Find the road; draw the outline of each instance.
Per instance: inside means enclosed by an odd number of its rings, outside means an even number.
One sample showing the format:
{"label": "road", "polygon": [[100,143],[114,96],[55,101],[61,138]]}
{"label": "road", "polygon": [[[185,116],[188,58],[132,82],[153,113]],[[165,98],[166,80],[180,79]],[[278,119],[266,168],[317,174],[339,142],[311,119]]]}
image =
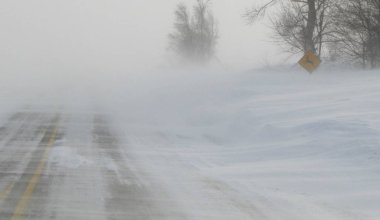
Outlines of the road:
{"label": "road", "polygon": [[114,134],[106,116],[98,114],[75,114],[45,113],[21,111],[13,114],[0,129],[0,220],[19,220],[26,219],[35,220],[54,219],[73,219],[77,220],[88,219],[95,220],[116,219],[182,219],[175,212],[160,208],[163,200],[156,192],[153,196],[151,184],[141,181],[139,170],[129,168],[128,160],[122,152],[119,139]]}
{"label": "road", "polygon": [[[303,218],[314,213],[317,217],[311,219],[373,219],[364,215],[354,215],[347,211],[335,212],[299,196],[294,207],[304,207],[293,213],[282,207],[292,207],[285,196],[278,198],[278,191],[249,194],[254,187],[242,184],[231,185],[229,181],[215,177],[212,172],[202,172],[200,166],[215,167],[209,160],[218,150],[203,149],[204,145],[200,144],[197,148],[188,146],[185,135],[173,140],[162,133],[137,132],[125,139],[125,133],[109,115],[90,112],[78,113],[58,112],[44,112],[24,110],[11,114],[0,126],[0,220],[154,220],[228,220],[232,219],[247,220],[255,219],[262,220],[279,219],[280,216],[288,216],[283,219]],[[206,160],[201,156],[206,154]],[[273,195],[274,199],[267,195]]]}

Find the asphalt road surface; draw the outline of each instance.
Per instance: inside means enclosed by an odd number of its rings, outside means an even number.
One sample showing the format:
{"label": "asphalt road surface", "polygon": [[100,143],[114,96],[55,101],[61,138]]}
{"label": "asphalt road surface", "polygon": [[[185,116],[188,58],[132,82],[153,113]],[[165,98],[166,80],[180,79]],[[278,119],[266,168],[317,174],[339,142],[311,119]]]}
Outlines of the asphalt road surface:
{"label": "asphalt road surface", "polygon": [[159,207],[162,202],[158,195],[153,196],[151,187],[139,180],[137,171],[131,169],[120,149],[118,138],[113,134],[110,124],[104,115],[46,113],[32,112],[17,112],[10,117],[0,129],[0,220],[19,220],[26,219],[35,220],[56,219],[72,220],[91,219],[124,219],[183,219],[179,215],[165,211]]}

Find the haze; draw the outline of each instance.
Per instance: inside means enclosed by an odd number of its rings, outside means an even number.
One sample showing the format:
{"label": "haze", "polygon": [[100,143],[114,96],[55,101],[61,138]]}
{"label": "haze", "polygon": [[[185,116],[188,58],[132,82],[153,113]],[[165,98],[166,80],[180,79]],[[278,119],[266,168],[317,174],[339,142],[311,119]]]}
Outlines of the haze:
{"label": "haze", "polygon": [[[79,0],[51,1],[45,0],[21,1],[3,0],[0,14],[0,24],[2,31],[0,38],[0,55],[2,72],[27,72],[31,73],[44,72],[116,72],[132,72],[138,70],[150,70],[164,67],[172,63],[171,58],[167,50],[167,36],[173,30],[174,12],[175,7],[181,1],[175,0],[167,0],[163,1],[147,0],[142,1],[134,0],[125,1],[121,0]],[[241,69],[246,69],[280,61],[277,48],[268,38],[269,32],[264,23],[248,27],[241,16],[247,8],[258,1],[242,0],[231,1],[227,0],[213,1],[213,9],[219,25],[220,33],[217,56],[225,67]]]}
{"label": "haze", "polygon": [[[354,69],[362,66],[353,62],[348,65],[330,61],[334,55],[318,57],[307,46],[313,36],[304,34],[304,25],[298,25],[295,33],[306,38],[298,42],[306,53],[302,63],[309,71],[296,64],[302,53],[289,58],[272,39],[273,33],[269,26],[268,17],[251,26],[247,26],[242,16],[246,9],[263,1],[249,0],[212,0],[212,8],[219,27],[220,39],[218,43],[216,55],[219,62],[212,61],[208,67],[177,64],[175,56],[168,51],[168,34],[173,31],[174,15],[179,0],[0,0],[0,220],[232,220],[380,220],[380,86],[379,70]],[[206,25],[190,25],[178,34],[180,54],[190,63],[204,64],[212,57],[214,37],[213,29]],[[183,0],[190,6],[196,0]],[[305,6],[311,1],[297,2]],[[317,1],[330,4],[332,1]]]}

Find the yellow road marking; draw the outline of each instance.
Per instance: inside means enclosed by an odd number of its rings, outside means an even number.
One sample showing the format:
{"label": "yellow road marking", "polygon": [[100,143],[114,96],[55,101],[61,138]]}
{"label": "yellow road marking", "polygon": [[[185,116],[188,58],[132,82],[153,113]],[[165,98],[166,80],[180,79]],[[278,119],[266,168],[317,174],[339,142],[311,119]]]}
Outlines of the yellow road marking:
{"label": "yellow road marking", "polygon": [[14,183],[12,183],[10,184],[6,187],[4,191],[0,192],[0,201],[5,200],[8,196],[12,190],[14,186]]}
{"label": "yellow road marking", "polygon": [[44,169],[46,165],[46,163],[49,153],[53,146],[57,135],[57,126],[59,125],[56,125],[49,138],[47,146],[45,150],[42,158],[31,179],[28,184],[26,189],[22,195],[15,209],[11,218],[11,220],[21,220],[24,213],[29,204],[32,197],[32,195],[40,179]]}

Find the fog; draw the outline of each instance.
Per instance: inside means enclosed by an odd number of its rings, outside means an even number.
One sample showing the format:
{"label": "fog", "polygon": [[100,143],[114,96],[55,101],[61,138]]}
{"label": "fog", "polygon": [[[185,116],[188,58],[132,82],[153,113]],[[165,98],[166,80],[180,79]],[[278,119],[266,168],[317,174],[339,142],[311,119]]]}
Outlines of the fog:
{"label": "fog", "polygon": [[[215,59],[208,68],[177,65],[177,59],[168,49],[168,34],[173,32],[174,12],[180,0],[2,0],[0,10],[0,164],[0,219],[69,219],[144,219],[249,220],[253,219],[332,220],[378,220],[380,216],[380,156],[379,71],[337,70],[340,66],[322,64],[312,75],[296,64],[298,56],[289,57],[273,39],[268,16],[253,25],[247,25],[242,16],[246,9],[265,0],[212,0],[212,8],[219,27],[219,38]],[[196,0],[182,0],[190,6]],[[269,66],[278,66],[286,68],[266,68]]]}
{"label": "fog", "polygon": [[[2,74],[65,74],[106,73],[117,72],[127,74],[143,71],[152,71],[164,68],[170,68],[174,61],[173,57],[167,49],[168,41],[168,35],[173,29],[174,11],[179,0],[156,1],[152,0],[141,1],[135,0],[124,1],[120,0],[82,0],[50,1],[46,0],[22,1],[3,0],[0,14],[0,24],[2,31],[0,38],[0,48],[1,69]],[[226,0],[213,1],[212,7],[219,26],[220,38],[217,50],[217,56],[224,68],[241,69],[248,69],[265,65],[284,62],[278,48],[269,37],[270,33],[267,22],[263,21],[252,26],[248,26],[242,17],[244,10],[259,1],[241,0],[232,1]]]}

